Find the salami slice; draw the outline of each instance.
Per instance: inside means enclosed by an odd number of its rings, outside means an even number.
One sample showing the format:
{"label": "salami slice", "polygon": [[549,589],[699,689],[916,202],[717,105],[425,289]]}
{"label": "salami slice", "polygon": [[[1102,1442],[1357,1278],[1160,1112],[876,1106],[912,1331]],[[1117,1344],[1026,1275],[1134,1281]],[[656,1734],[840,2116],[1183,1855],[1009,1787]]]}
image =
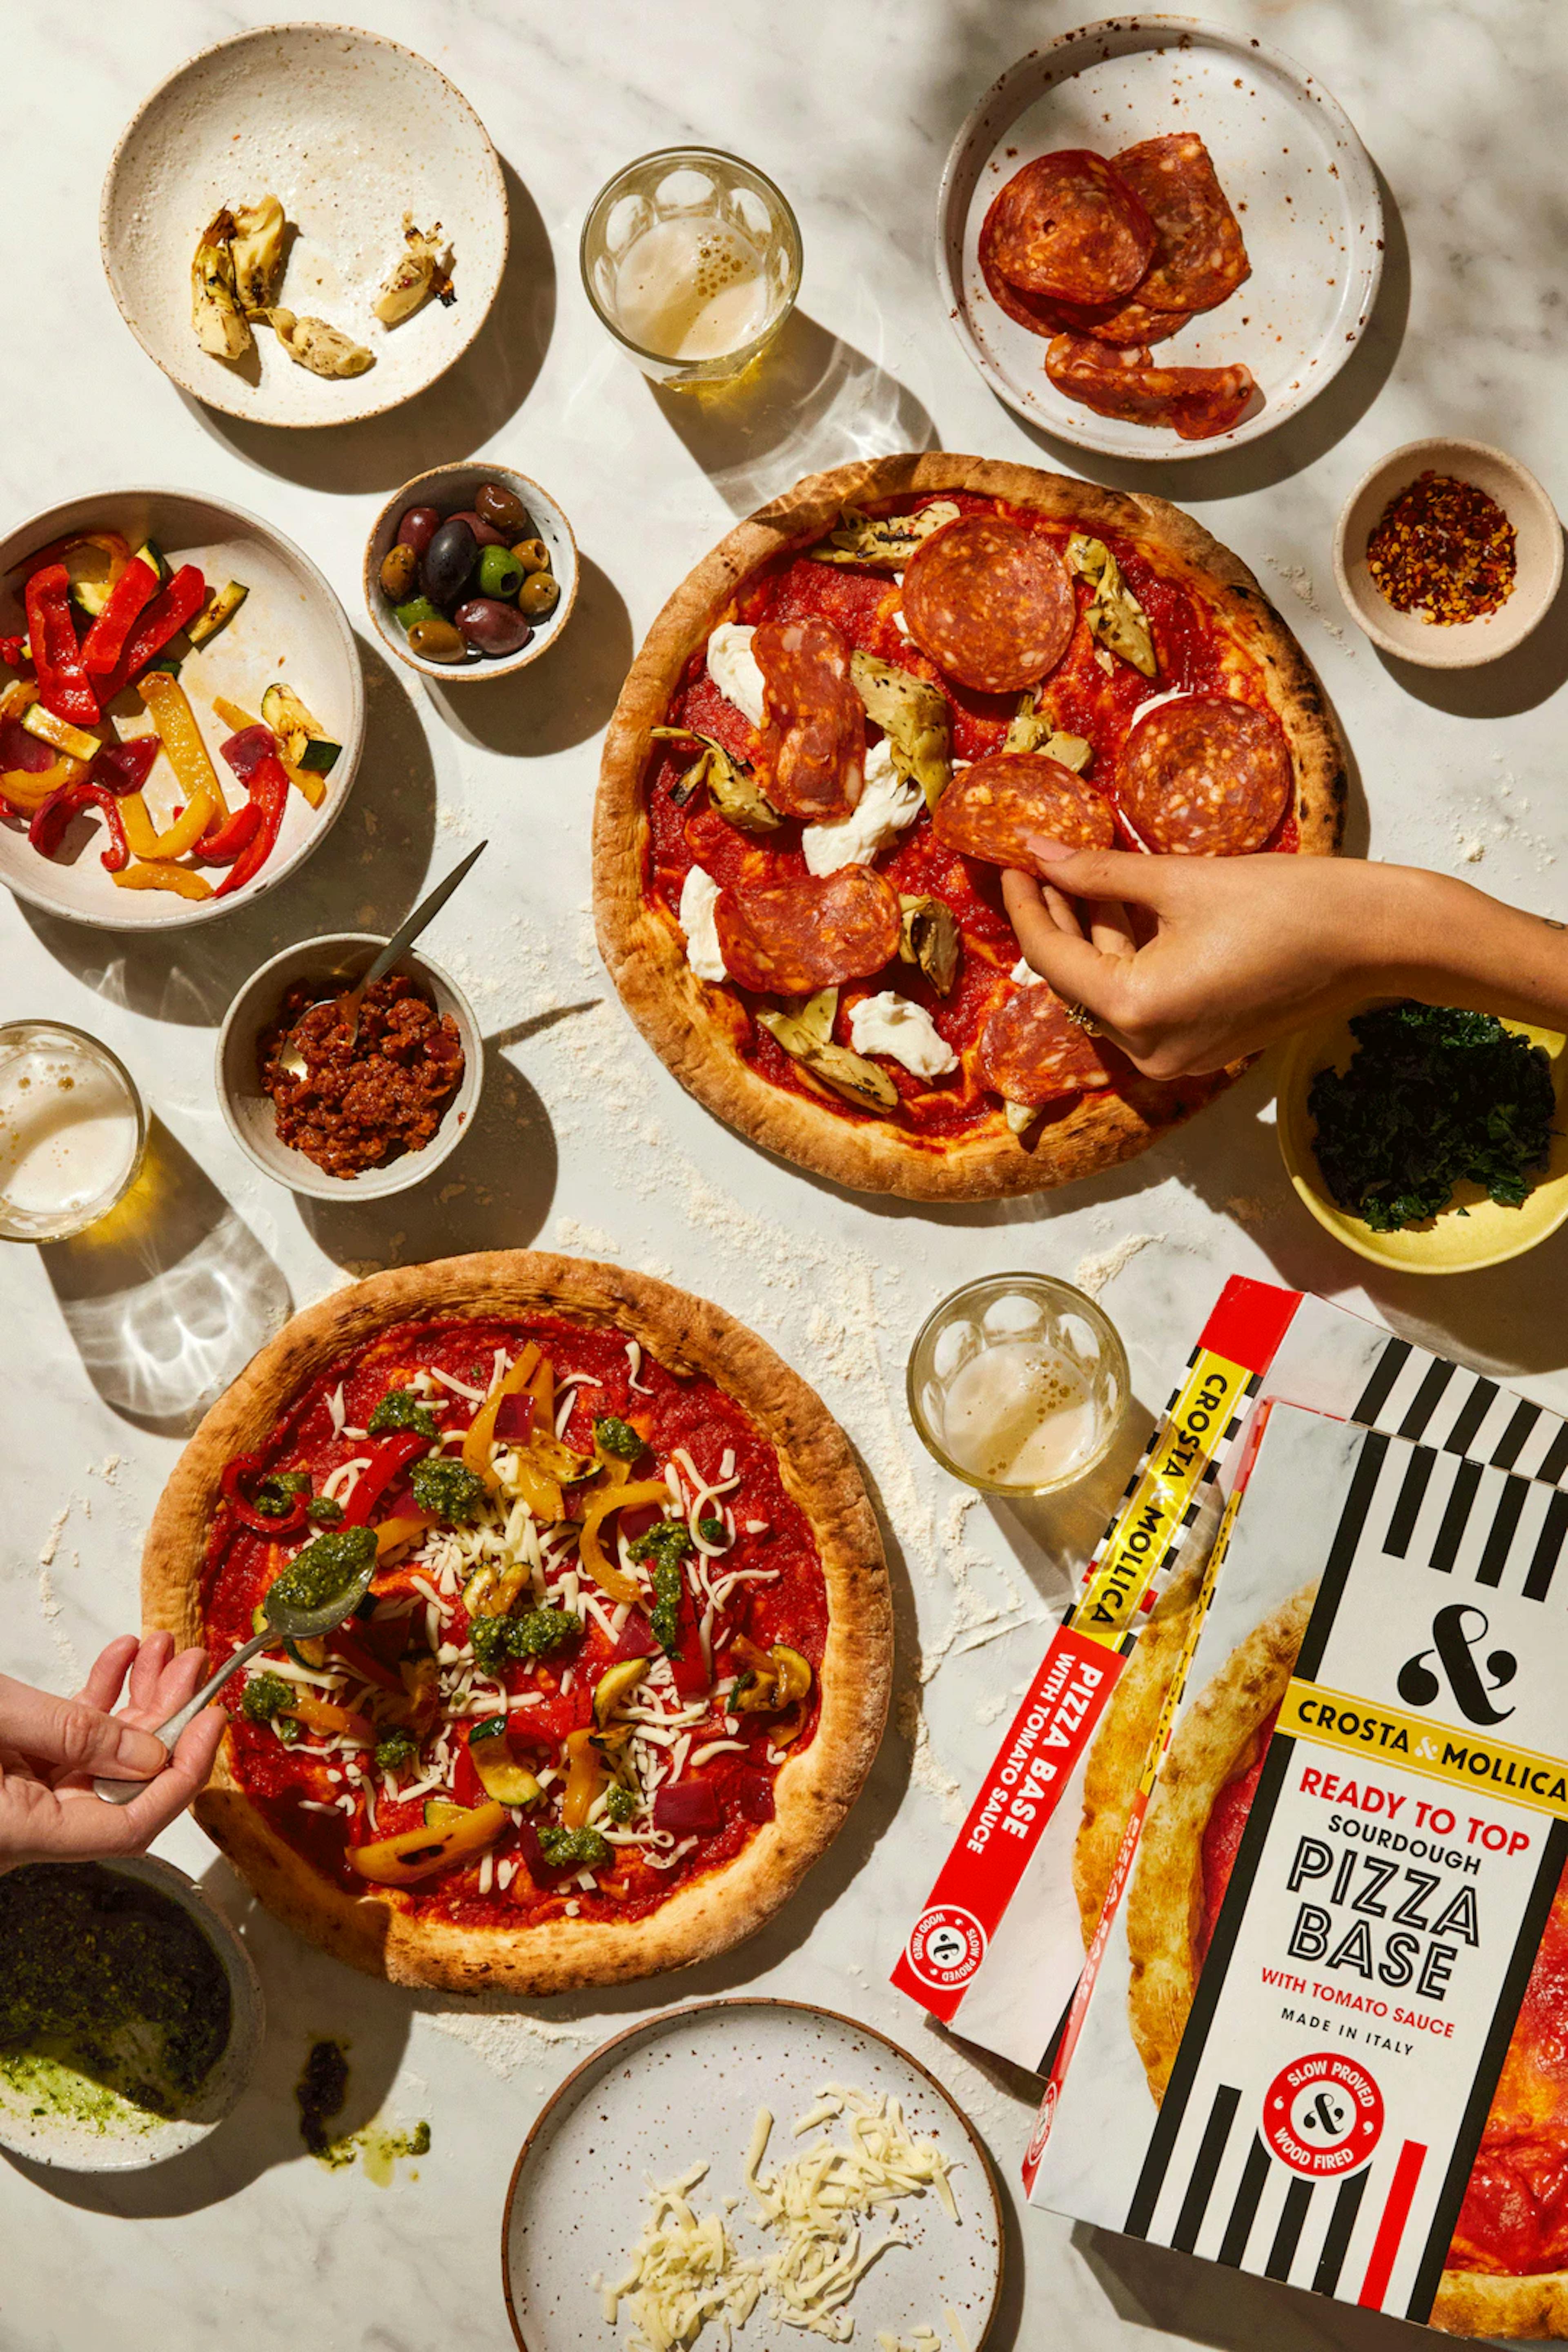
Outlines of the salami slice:
{"label": "salami slice", "polygon": [[1114,350],[1089,339],[1064,333],[1048,344],[1044,366],[1051,383],[1067,397],[1104,415],[1132,423],[1172,428],[1184,440],[1202,440],[1230,431],[1247,411],[1258,387],[1250,372],[1242,362],[1218,369],[1155,366],[1148,350]]}
{"label": "salami slice", "polygon": [[994,514],[974,514],[948,524],[922,542],[906,567],[902,591],[903,614],[914,643],[954,679],[981,692],[1004,693],[1035,684],[1059,664],[1071,641],[1078,614],[1073,586],[1062,558],[1049,540]]}
{"label": "salami slice", "polygon": [[1294,771],[1287,742],[1273,718],[1252,705],[1220,696],[1202,695],[1163,703],[1132,725],[1118,761],[1118,784],[1124,810],[1142,840],[1154,851],[1188,856],[1239,856],[1261,849],[1290,803]]}
{"label": "salami slice", "polygon": [[1075,772],[1042,752],[1001,752],[986,757],[957,773],[940,800],[933,819],[934,834],[949,847],[986,863],[1048,877],[1049,865],[1038,856],[1034,845],[1043,838],[1078,848],[1111,846],[1114,837],[1114,817],[1110,804]]}
{"label": "salami slice", "polygon": [[1144,141],[1120,152],[1113,167],[1140,199],[1153,224],[1157,240],[1154,257],[1138,289],[1140,300],[1152,307],[1188,313],[1210,310],[1227,299],[1250,275],[1250,266],[1240,230],[1202,139],[1190,131]]}
{"label": "salami slice", "polygon": [[902,913],[897,891],[872,868],[855,865],[824,877],[809,876],[721,890],[715,905],[715,921],[722,956],[730,976],[742,987],[765,994],[801,995],[878,971],[898,953]]}
{"label": "salami slice", "polygon": [[1134,289],[1157,251],[1154,226],[1139,198],[1103,158],[1087,150],[1061,150],[1026,163],[1000,191],[987,212],[994,265],[1016,288],[1072,301],[1101,304]]}
{"label": "salami slice", "polygon": [[858,802],[863,785],[866,743],[864,705],[853,681],[848,646],[830,621],[811,614],[787,621],[763,623],[755,627],[752,649],[764,680],[764,714],[755,764],[755,783],[775,807],[808,821],[830,821],[847,815]]}
{"label": "salami slice", "polygon": [[988,1015],[976,1046],[976,1070],[983,1085],[1009,1102],[1035,1108],[1073,1093],[1103,1089],[1116,1081],[1095,1040],[1069,1018],[1059,998],[1043,983],[1016,988]]}
{"label": "salami slice", "polygon": [[1063,332],[1080,334],[1112,344],[1153,345],[1166,340],[1190,322],[1190,312],[1152,310],[1136,296],[1105,305],[1084,305],[1059,301],[1014,286],[996,266],[994,258],[994,205],[983,225],[977,255],[988,291],[1002,310],[1028,331],[1048,338]]}

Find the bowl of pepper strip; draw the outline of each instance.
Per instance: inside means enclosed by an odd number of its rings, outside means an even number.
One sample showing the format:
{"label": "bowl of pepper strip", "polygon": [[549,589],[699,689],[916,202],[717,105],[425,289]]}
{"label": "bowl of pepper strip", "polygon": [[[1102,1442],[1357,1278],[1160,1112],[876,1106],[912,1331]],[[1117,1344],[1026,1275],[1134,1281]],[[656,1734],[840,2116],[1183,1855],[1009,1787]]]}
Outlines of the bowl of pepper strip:
{"label": "bowl of pepper strip", "polygon": [[333,590],[303,551],[261,520],[225,502],[174,490],[121,491],[81,497],[36,517],[0,541],[0,878],[22,898],[73,920],[125,930],[166,929],[216,918],[270,888],[310,856],[335,820],[353,781],[363,728],[363,687],[353,635]]}
{"label": "bowl of pepper strip", "polygon": [[1563,568],[1563,528],[1544,488],[1522,465],[1501,450],[1471,440],[1434,437],[1412,442],[1387,455],[1365,476],[1342,511],[1334,548],[1335,574],[1342,596],[1361,628],[1383,652],[1426,667],[1456,668],[1481,666],[1512,650],[1532,631],[1557,597]]}

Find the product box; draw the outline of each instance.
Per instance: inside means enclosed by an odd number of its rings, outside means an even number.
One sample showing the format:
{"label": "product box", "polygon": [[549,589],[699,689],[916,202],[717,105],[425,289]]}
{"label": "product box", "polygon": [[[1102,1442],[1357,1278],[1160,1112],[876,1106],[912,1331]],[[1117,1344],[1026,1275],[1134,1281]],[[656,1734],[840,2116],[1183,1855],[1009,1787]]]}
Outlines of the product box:
{"label": "product box", "polygon": [[1192,2253],[1465,2335],[1568,2333],[1549,2182],[1568,2168],[1568,2095],[1559,2056],[1568,2027],[1568,1903],[1553,1908],[1568,1851],[1568,1516],[1561,1491],[1512,1471],[1275,1402],[1261,1407],[1242,1452],[1171,1734],[1121,1900],[1107,1910],[1028,2156],[1031,2202]]}
{"label": "product box", "polygon": [[[1219,1524],[1221,1470],[1253,1403],[1276,1398],[1563,1489],[1555,1507],[1568,1526],[1568,1422],[1313,1296],[1237,1276],[1226,1285],[1151,1444],[1017,1712],[891,1975],[898,1988],[966,2037],[1017,2063],[1043,2073],[1072,1995],[1125,1825],[1126,1790],[1099,1787],[1094,1748],[1115,1693],[1128,1738],[1152,1734],[1207,1549]],[[1144,1633],[1143,1668],[1122,1680]]]}

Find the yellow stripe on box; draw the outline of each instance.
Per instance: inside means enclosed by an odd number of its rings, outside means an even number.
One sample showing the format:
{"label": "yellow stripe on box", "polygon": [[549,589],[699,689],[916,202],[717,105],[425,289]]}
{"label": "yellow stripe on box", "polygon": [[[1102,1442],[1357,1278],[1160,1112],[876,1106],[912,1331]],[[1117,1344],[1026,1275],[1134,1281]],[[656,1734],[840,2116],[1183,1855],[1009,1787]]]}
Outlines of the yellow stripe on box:
{"label": "yellow stripe on box", "polygon": [[1160,1439],[1119,1517],[1070,1622],[1073,1632],[1110,1647],[1119,1647],[1132,1622],[1139,1605],[1183,1521],[1218,1442],[1245,1395],[1252,1372],[1206,1350],[1200,1352],[1166,1417]]}
{"label": "yellow stripe on box", "polygon": [[1281,1733],[1352,1755],[1372,1767],[1383,1761],[1458,1788],[1568,1820],[1568,1765],[1563,1759],[1510,1747],[1454,1727],[1396,1710],[1293,1677],[1281,1705],[1276,1728]]}

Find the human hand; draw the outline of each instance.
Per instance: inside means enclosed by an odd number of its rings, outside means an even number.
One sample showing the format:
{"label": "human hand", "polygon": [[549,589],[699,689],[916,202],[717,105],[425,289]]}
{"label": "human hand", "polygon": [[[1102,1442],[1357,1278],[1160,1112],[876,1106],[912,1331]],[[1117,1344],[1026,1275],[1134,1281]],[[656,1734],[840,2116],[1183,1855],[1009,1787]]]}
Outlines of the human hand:
{"label": "human hand", "polygon": [[[28,1862],[80,1860],[140,1852],[183,1811],[208,1777],[226,1720],[223,1709],[208,1706],[189,1725],[171,1757],[151,1730],[192,1698],[206,1674],[205,1652],[195,1647],[175,1654],[171,1634],[157,1631],[143,1638],[122,1634],[103,1650],[76,1698],[62,1697],[0,1675],[0,1872]],[[147,1780],[145,1790],[123,1807],[106,1803],[92,1793],[93,1775]],[[111,1713],[129,1670],[130,1705]]]}

